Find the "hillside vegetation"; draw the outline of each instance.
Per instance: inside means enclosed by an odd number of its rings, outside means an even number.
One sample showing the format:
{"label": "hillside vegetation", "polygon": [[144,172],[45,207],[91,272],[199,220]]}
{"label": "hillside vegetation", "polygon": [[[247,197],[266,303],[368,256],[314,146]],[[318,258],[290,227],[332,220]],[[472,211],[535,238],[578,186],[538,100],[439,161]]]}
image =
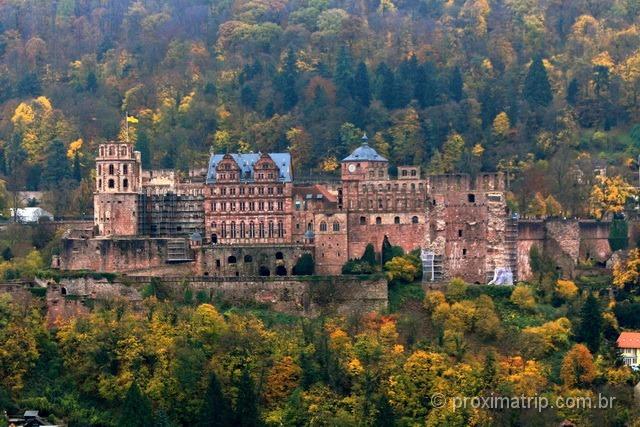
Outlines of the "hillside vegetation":
{"label": "hillside vegetation", "polygon": [[[78,214],[89,206],[77,201],[90,191],[89,175],[97,142],[122,136],[125,112],[139,119],[128,131],[142,153],[145,167],[186,168],[204,165],[209,151],[292,151],[298,176],[333,171],[366,130],[373,145],[393,163],[421,164],[433,173],[501,170],[512,174],[513,206],[532,215],[540,214],[540,200],[548,200],[547,207],[568,214],[585,214],[594,168],[609,164],[621,175],[628,175],[640,148],[637,97],[640,86],[640,38],[636,0],[548,1],[329,0],[146,0],[62,0],[55,2],[12,0],[0,3],[0,108],[1,172],[7,175],[11,188],[50,189],[57,192],[48,203],[58,213]],[[68,178],[75,195],[70,197],[57,184]]]}

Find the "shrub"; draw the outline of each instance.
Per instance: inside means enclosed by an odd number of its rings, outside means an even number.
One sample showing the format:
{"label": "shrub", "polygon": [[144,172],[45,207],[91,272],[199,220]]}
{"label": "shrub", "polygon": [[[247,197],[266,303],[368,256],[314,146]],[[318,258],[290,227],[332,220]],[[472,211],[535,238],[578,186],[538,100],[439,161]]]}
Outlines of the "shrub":
{"label": "shrub", "polygon": [[304,253],[297,261],[293,268],[292,273],[294,275],[313,275],[315,268],[315,264],[313,258],[310,253]]}
{"label": "shrub", "polygon": [[446,295],[448,299],[456,301],[461,299],[465,296],[468,286],[463,279],[459,278],[453,278],[447,286],[446,291]]}

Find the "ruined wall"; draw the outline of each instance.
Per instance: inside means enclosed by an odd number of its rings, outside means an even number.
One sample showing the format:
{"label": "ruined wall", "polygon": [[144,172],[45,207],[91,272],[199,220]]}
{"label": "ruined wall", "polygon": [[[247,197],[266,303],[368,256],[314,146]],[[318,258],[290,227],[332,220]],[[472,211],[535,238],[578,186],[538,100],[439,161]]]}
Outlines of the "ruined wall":
{"label": "ruined wall", "polygon": [[62,247],[60,255],[60,268],[64,270],[89,270],[103,272],[124,272],[143,269],[147,269],[164,265],[167,254],[167,244],[170,239],[139,237],[130,237],[128,238],[68,238],[62,240]]}
{"label": "ruined wall", "polygon": [[536,246],[555,261],[557,270],[562,276],[572,278],[575,272],[575,268],[579,260],[590,258],[600,262],[606,261],[611,254],[608,238],[610,224],[606,222],[599,222],[588,220],[564,219],[551,218],[544,220],[520,220],[518,224],[518,271],[520,280],[525,280],[531,277],[531,270],[529,262],[529,253],[532,246]]}
{"label": "ruined wall", "polygon": [[201,276],[226,277],[269,276],[284,276],[292,274],[292,270],[299,257],[306,253],[314,254],[312,246],[298,245],[275,245],[269,246],[249,245],[245,246],[235,245],[216,245],[199,248],[196,252],[196,260],[194,268],[194,274]]}
{"label": "ruined wall", "polygon": [[[283,277],[222,278],[209,277],[189,278],[186,283],[195,293],[203,291],[214,300],[239,305],[250,303],[264,304],[276,311],[297,315],[314,317],[323,314],[349,315],[387,309],[388,297],[386,279],[355,276],[315,277],[303,278]],[[183,295],[185,283],[184,279],[165,279],[162,281],[176,291],[176,297]],[[147,284],[150,278],[131,278],[137,287]]]}

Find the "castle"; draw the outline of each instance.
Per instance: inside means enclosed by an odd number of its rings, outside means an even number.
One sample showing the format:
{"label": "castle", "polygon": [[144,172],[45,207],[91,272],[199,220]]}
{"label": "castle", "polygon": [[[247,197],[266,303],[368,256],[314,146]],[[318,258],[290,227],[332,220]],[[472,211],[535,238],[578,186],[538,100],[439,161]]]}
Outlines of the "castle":
{"label": "castle", "polygon": [[407,251],[421,249],[426,281],[438,281],[459,276],[472,283],[488,283],[497,271],[510,271],[515,278],[529,275],[528,250],[534,244],[559,256],[559,268],[568,273],[582,256],[603,260],[609,256],[608,225],[584,221],[523,221],[510,214],[506,206],[504,180],[501,173],[434,175],[424,176],[418,166],[397,166],[397,176],[391,177],[389,161],[369,146],[365,135],[362,145],[341,161],[340,180],[336,182],[296,183],[290,153],[212,154],[207,170],[190,172],[188,179],[181,179],[172,171],[142,171],[140,155],[128,142],[101,143],[96,161],[96,183],[93,230],[73,230],[65,236],[57,267],[69,270],[83,269],[134,274],[214,276],[223,277],[289,275],[301,254],[309,253],[314,257],[316,274],[337,275],[348,260],[361,257],[369,243],[380,253],[384,238]]}

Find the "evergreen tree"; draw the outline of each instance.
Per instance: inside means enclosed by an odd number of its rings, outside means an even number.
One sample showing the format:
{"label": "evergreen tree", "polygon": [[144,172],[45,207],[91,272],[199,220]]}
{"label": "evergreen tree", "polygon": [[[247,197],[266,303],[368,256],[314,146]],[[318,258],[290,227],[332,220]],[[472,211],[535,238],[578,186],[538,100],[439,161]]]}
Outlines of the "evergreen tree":
{"label": "evergreen tree", "polygon": [[294,266],[292,271],[293,275],[313,275],[315,266],[314,261],[312,255],[308,253],[304,253],[296,262]]}
{"label": "evergreen tree", "polygon": [[376,412],[374,420],[372,425],[375,427],[392,427],[396,425],[396,416],[390,403],[385,395],[381,394],[379,398],[376,401]]}
{"label": "evergreen tree", "polygon": [[209,376],[209,382],[204,397],[204,401],[200,411],[198,424],[203,427],[224,427],[232,425],[232,412],[229,402],[223,393],[221,385],[215,373],[212,372]]}
{"label": "evergreen tree", "polygon": [[246,368],[242,373],[238,387],[238,393],[235,411],[235,425],[241,427],[254,427],[262,425],[259,415],[257,403],[257,398],[254,387],[254,383],[249,372]]}
{"label": "evergreen tree", "polygon": [[615,215],[611,223],[609,236],[608,240],[611,248],[614,251],[620,250],[627,249],[628,245],[628,226],[627,221],[623,218],[617,217]]}
{"label": "evergreen tree", "polygon": [[454,101],[459,102],[463,99],[464,95],[464,90],[463,92],[464,84],[463,77],[461,71],[459,67],[455,67],[452,72],[449,81],[449,90],[450,96]]}
{"label": "evergreen tree", "polygon": [[366,247],[364,252],[360,260],[361,261],[365,262],[373,266],[377,265],[374,247],[373,245],[369,243]]}
{"label": "evergreen tree", "polygon": [[50,188],[59,184],[70,176],[69,164],[67,156],[67,151],[62,141],[58,139],[54,139],[49,146],[46,156],[45,170],[43,172],[43,179],[45,184]]}
{"label": "evergreen tree", "polygon": [[8,174],[13,177],[17,175],[22,171],[24,171],[24,164],[27,158],[27,153],[22,144],[22,135],[16,131],[12,136],[7,146],[5,159],[6,161],[6,169]]}
{"label": "evergreen tree", "polygon": [[147,426],[152,423],[154,418],[153,415],[151,403],[146,396],[142,394],[137,384],[134,382],[130,387],[127,393],[121,408],[120,418],[117,425],[120,427],[142,427]]}
{"label": "evergreen tree", "polygon": [[340,101],[344,101],[351,97],[353,90],[353,72],[352,61],[350,53],[346,46],[342,46],[337,57],[336,68],[334,74],[334,81],[337,91],[337,99]]}
{"label": "evergreen tree", "polygon": [[541,57],[537,56],[532,62],[530,66],[524,83],[523,94],[524,99],[534,106],[546,106],[550,104],[553,99],[553,96],[547,73]]}
{"label": "evergreen tree", "polygon": [[396,107],[396,89],[395,78],[393,73],[384,62],[379,65],[376,73],[379,83],[378,97],[387,109],[392,109]]}
{"label": "evergreen tree", "polygon": [[137,140],[135,146],[135,150],[141,152],[141,164],[143,169],[147,170],[151,169],[151,157],[149,144],[149,140],[147,132],[141,128],[137,128]]}
{"label": "evergreen tree", "polygon": [[298,102],[298,96],[296,90],[296,84],[298,75],[296,62],[297,62],[296,54],[292,48],[290,48],[287,53],[281,77],[281,81],[283,94],[283,108],[288,111],[293,108]]}
{"label": "evergreen tree", "polygon": [[385,235],[383,239],[382,247],[381,252],[382,262],[383,266],[385,264],[393,258],[393,249],[387,235]]}
{"label": "evergreen tree", "polygon": [[74,156],[73,169],[73,179],[79,182],[82,180],[82,174],[81,165],[79,157],[79,154],[76,152]]}
{"label": "evergreen tree", "polygon": [[493,351],[489,351],[485,357],[485,362],[482,373],[482,380],[485,388],[490,389],[495,386],[497,370],[496,365],[496,360],[495,355]]}
{"label": "evergreen tree", "polygon": [[579,96],[579,83],[577,79],[573,78],[569,83],[568,88],[567,86],[566,100],[568,104],[574,106],[577,104]]}
{"label": "evergreen tree", "polygon": [[598,301],[592,293],[589,294],[582,307],[580,313],[580,321],[576,333],[578,340],[586,344],[593,355],[600,349],[601,336],[603,325],[603,319],[601,309]]}
{"label": "evergreen tree", "polygon": [[365,107],[369,107],[371,99],[370,87],[370,83],[369,78],[367,67],[365,63],[361,61],[358,65],[355,76],[354,81],[354,97],[361,105]]}
{"label": "evergreen tree", "polygon": [[173,427],[174,425],[171,421],[166,412],[160,409],[154,414],[154,419],[153,426],[156,427]]}
{"label": "evergreen tree", "polygon": [[6,261],[10,261],[14,256],[10,247],[8,245],[2,252],[1,257]]}
{"label": "evergreen tree", "polygon": [[86,86],[86,90],[90,92],[95,93],[98,87],[98,82],[97,77],[94,71],[90,71],[87,76]]}
{"label": "evergreen tree", "polygon": [[417,73],[418,76],[415,85],[414,96],[421,108],[426,108],[424,107],[435,105],[437,101],[438,92],[436,74],[436,70],[432,63],[425,63],[420,66]]}

